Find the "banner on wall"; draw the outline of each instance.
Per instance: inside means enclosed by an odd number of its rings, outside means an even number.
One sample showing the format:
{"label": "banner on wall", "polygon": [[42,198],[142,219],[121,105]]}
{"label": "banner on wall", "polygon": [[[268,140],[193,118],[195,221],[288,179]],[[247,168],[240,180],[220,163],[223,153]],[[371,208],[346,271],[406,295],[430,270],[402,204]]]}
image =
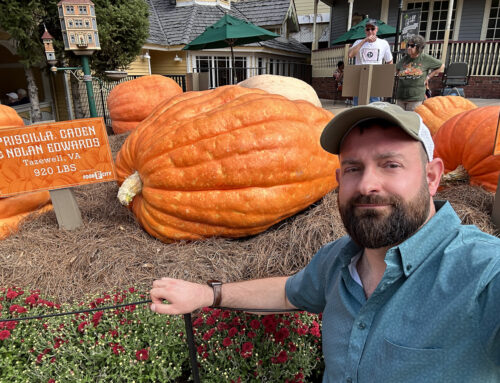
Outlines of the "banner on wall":
{"label": "banner on wall", "polygon": [[418,35],[420,29],[421,9],[413,9],[411,10],[401,11],[402,17],[402,21],[401,38],[402,36],[401,48],[405,50],[409,36],[414,35]]}

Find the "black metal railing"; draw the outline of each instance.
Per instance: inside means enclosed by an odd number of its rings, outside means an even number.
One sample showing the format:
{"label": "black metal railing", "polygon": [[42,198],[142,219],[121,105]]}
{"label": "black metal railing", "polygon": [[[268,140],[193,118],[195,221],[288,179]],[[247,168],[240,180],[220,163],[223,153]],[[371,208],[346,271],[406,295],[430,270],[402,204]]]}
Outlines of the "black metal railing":
{"label": "black metal railing", "polygon": [[[107,106],[107,99],[112,89],[120,83],[135,79],[142,76],[131,75],[123,78],[123,79],[116,81],[106,81],[94,77],[92,80],[96,110],[98,117],[103,117],[107,127],[111,127],[111,120]],[[90,112],[85,82],[81,81],[79,83],[79,89],[80,99],[82,106],[82,110],[85,115],[81,117],[90,117]],[[179,84],[185,93],[186,90],[186,75],[164,75],[167,77],[171,78]]]}
{"label": "black metal railing", "polygon": [[264,67],[236,67],[233,74],[232,68],[224,67],[193,68],[193,72],[209,72],[209,87],[214,88],[226,85],[235,84],[253,76],[264,74],[273,74],[297,78],[311,84],[312,82],[312,65],[303,63],[291,62],[280,62],[282,63],[268,65]]}

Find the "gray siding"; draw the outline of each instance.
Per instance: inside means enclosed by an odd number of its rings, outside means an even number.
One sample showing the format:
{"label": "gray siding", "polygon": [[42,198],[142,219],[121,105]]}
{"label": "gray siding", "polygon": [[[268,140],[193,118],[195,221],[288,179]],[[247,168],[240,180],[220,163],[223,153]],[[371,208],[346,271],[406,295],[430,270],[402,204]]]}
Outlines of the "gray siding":
{"label": "gray siding", "polygon": [[[348,1],[337,1],[335,5],[332,7],[331,22],[331,28],[330,41],[332,41],[347,31],[348,5]],[[361,15],[367,15],[371,18],[380,19],[381,0],[355,0],[353,8],[353,14],[357,13]]]}
{"label": "gray siding", "polygon": [[462,15],[460,27],[458,40],[479,40],[482,26],[484,12],[485,6],[485,0],[480,1],[476,0],[464,0],[463,5]]}

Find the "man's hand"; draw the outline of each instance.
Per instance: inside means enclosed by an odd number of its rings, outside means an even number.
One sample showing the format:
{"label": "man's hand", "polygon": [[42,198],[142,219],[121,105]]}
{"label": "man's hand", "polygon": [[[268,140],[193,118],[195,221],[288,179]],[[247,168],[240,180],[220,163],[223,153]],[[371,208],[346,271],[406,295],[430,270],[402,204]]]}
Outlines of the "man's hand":
{"label": "man's hand", "polygon": [[174,315],[190,313],[199,308],[209,306],[213,303],[213,290],[208,285],[204,285],[171,278],[163,278],[153,282],[153,287],[150,292],[152,301],[151,310],[158,313]]}
{"label": "man's hand", "polygon": [[364,42],[372,43],[376,41],[377,37],[376,35],[371,35],[369,36],[364,39],[366,41]]}

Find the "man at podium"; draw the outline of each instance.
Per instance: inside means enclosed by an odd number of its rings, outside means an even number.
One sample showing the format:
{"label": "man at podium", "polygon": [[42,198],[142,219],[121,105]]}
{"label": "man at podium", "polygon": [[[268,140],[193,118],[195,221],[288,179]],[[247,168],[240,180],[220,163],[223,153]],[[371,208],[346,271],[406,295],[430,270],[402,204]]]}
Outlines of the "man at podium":
{"label": "man at podium", "polygon": [[[378,29],[377,20],[373,19],[369,19],[365,26],[365,38],[355,41],[353,45],[348,52],[348,57],[351,58],[355,57],[355,65],[374,64],[392,64],[393,60],[389,45],[387,41],[376,36]],[[370,97],[370,102],[380,101],[380,97]],[[353,104],[354,106],[358,105],[358,97],[353,97]]]}

